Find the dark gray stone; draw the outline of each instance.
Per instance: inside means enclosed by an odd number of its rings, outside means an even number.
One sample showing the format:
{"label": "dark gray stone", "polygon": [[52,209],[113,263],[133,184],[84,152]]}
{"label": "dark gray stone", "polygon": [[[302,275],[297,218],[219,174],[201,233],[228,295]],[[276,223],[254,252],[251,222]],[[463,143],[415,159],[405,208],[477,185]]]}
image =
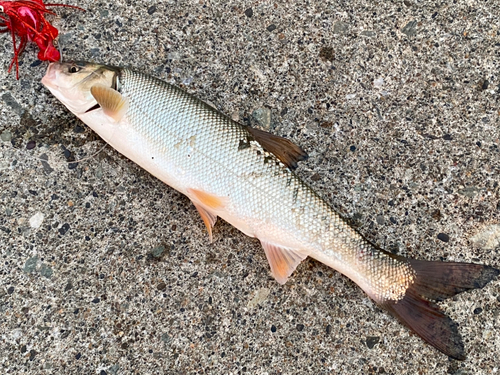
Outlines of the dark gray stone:
{"label": "dark gray stone", "polygon": [[409,37],[415,36],[417,33],[417,26],[418,22],[416,20],[412,20],[405,25],[401,31],[401,32],[405,34]]}
{"label": "dark gray stone", "polygon": [[9,130],[5,130],[1,133],[0,138],[1,140],[5,142],[9,142],[12,138],[12,134]]}
{"label": "dark gray stone", "polygon": [[120,368],[119,364],[116,364],[108,368],[108,372],[113,375],[118,375]]}
{"label": "dark gray stone", "polygon": [[365,30],[361,32],[360,35],[367,37],[373,38],[371,37],[376,37],[377,33],[371,30]]}
{"label": "dark gray stone", "polygon": [[24,108],[20,105],[12,95],[10,92],[7,92],[2,95],[2,99],[6,105],[10,107],[17,114],[21,116],[24,112]]}
{"label": "dark gray stone", "polygon": [[51,278],[53,274],[53,270],[47,265],[43,263],[42,264],[40,270],[40,274],[45,277],[50,279]]}
{"label": "dark gray stone", "polygon": [[366,344],[369,349],[373,349],[378,342],[380,341],[380,337],[370,336],[368,336],[366,340]]}
{"label": "dark gray stone", "polygon": [[471,186],[466,188],[458,190],[459,194],[460,194],[470,198],[474,198],[480,191],[480,189],[474,186]]}
{"label": "dark gray stone", "polygon": [[333,32],[336,34],[347,34],[349,26],[350,25],[346,23],[341,21],[336,21],[333,28]]}
{"label": "dark gray stone", "polygon": [[170,343],[171,339],[171,337],[167,334],[169,333],[163,333],[161,336],[161,341],[162,341],[166,344]]}
{"label": "dark gray stone", "polygon": [[165,251],[165,247],[161,245],[156,247],[151,251],[151,255],[155,258],[159,258],[163,255]]}
{"label": "dark gray stone", "polygon": [[53,172],[55,170],[49,165],[48,161],[48,157],[46,153],[40,155],[40,160],[45,173],[48,175],[49,174]]}
{"label": "dark gray stone", "polygon": [[259,108],[255,110],[252,114],[252,116],[257,123],[265,130],[270,130],[271,126],[271,110],[268,108],[263,107],[265,108]]}
{"label": "dark gray stone", "polygon": [[37,264],[38,260],[38,257],[35,256],[28,259],[27,260],[25,263],[23,270],[26,273],[33,273],[36,269]]}

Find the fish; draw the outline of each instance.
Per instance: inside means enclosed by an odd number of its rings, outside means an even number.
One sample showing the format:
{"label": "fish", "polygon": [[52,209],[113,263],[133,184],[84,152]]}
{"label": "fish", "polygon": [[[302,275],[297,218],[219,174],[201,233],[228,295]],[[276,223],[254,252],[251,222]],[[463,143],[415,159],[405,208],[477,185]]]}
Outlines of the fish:
{"label": "fish", "polygon": [[298,265],[308,257],[318,260],[352,280],[378,305],[386,310],[428,343],[449,357],[459,360],[465,360],[465,348],[457,326],[438,306],[437,302],[471,289],[482,288],[500,274],[500,270],[491,266],[470,263],[418,260],[389,253],[367,240],[294,173],[297,163],[307,158],[307,153],[288,139],[238,123],[203,101],[175,86],[135,70],[85,62],[53,62],[49,66],[41,82],[62,104],[115,149],[165,183],[189,198],[200,215],[212,240],[212,229],[219,217],[249,236],[260,240],[273,276],[279,284],[285,284]]}

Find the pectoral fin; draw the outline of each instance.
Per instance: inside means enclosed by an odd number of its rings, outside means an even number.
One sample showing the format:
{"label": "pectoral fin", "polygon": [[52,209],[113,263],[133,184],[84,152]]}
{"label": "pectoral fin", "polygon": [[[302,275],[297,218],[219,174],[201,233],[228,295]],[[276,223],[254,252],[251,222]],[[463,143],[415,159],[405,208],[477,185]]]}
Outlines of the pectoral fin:
{"label": "pectoral fin", "polygon": [[285,284],[289,277],[300,263],[303,260],[308,256],[294,250],[281,247],[262,241],[261,242],[265,251],[267,259],[270,265],[273,277],[281,284]]}
{"label": "pectoral fin", "polygon": [[92,86],[90,90],[91,93],[106,115],[110,117],[117,122],[120,121],[127,111],[129,106],[128,99],[124,98],[119,92],[111,88],[101,84],[97,84]]}
{"label": "pectoral fin", "polygon": [[198,211],[207,229],[209,236],[210,243],[212,243],[213,239],[212,234],[212,229],[215,224],[217,219],[217,215],[215,215],[210,212],[204,208],[200,205],[193,202],[194,205]]}

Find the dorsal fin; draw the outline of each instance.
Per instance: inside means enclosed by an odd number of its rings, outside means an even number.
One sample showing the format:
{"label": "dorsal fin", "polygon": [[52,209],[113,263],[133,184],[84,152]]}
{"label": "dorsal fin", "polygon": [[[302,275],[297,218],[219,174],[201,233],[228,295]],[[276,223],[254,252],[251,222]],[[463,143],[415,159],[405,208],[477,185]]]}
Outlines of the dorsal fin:
{"label": "dorsal fin", "polygon": [[90,91],[93,96],[102,109],[105,114],[113,119],[117,122],[123,117],[128,109],[129,104],[127,99],[122,96],[119,92],[111,88],[101,84],[97,84],[91,87]]}
{"label": "dorsal fin", "polygon": [[260,241],[265,251],[266,256],[270,266],[273,277],[281,284],[285,284],[289,277],[300,263],[303,260],[308,256],[297,251],[268,243],[264,241]]}
{"label": "dorsal fin", "polygon": [[307,153],[300,147],[287,139],[256,128],[247,127],[247,129],[257,142],[267,151],[275,155],[277,158],[291,169],[297,168],[297,163],[300,161],[306,160],[308,157]]}

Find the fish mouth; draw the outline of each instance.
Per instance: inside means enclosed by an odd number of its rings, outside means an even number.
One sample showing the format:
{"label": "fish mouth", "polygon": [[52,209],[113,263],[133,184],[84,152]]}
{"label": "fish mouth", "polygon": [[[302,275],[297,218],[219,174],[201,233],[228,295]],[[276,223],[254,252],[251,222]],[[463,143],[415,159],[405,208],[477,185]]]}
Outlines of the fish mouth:
{"label": "fish mouth", "polygon": [[55,62],[51,62],[53,63],[50,63],[47,69],[47,71],[45,75],[42,79],[41,81],[45,86],[49,88],[58,89],[59,87],[53,83],[57,80],[57,70],[54,65],[59,65],[59,63]]}

